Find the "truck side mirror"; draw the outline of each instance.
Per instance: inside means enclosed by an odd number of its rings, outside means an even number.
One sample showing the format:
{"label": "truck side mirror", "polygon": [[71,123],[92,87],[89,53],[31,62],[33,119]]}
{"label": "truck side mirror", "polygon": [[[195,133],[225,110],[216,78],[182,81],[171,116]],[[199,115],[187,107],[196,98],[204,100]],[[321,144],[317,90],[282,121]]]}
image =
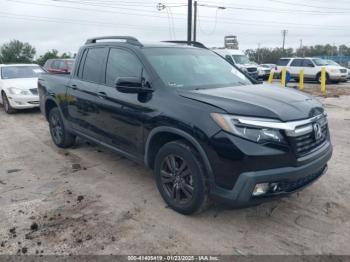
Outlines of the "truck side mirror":
{"label": "truck side mirror", "polygon": [[118,77],[116,81],[116,88],[119,92],[126,93],[137,93],[152,92],[153,90],[154,89],[144,87],[145,84],[144,84],[142,79],[138,77]]}

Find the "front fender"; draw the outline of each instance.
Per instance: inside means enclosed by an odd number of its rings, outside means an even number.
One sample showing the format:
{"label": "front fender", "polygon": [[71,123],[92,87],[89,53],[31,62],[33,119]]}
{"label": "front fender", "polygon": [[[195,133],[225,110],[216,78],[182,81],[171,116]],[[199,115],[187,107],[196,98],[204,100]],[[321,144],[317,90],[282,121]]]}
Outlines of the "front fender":
{"label": "front fender", "polygon": [[214,177],[212,169],[209,160],[205,151],[201,145],[196,138],[184,131],[180,129],[174,127],[164,126],[160,126],[153,129],[152,129],[147,138],[145,145],[145,152],[144,161],[147,166],[150,166],[149,159],[149,148],[152,140],[157,134],[165,132],[167,133],[171,133],[179,136],[183,138],[191,144],[198,152],[200,156],[203,161],[204,166],[207,172],[208,177],[208,181],[210,185],[210,186],[214,186]]}

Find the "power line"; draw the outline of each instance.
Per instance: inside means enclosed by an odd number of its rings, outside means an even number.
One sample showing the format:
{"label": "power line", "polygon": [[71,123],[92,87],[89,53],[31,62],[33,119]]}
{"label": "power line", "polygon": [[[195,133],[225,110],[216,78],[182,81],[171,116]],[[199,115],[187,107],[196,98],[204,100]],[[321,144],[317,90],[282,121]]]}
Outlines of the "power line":
{"label": "power line", "polygon": [[[121,23],[115,24],[117,23],[112,23],[97,21],[86,20],[74,19],[64,19],[56,17],[35,16],[31,15],[16,14],[12,14],[7,12],[0,12],[0,17],[9,18],[14,18],[24,20],[44,21],[49,22],[53,22],[71,24],[83,25],[94,26],[112,27],[114,28],[121,25],[121,26],[130,27],[138,29],[139,27],[140,26],[136,25]],[[167,27],[159,26],[151,26],[150,28],[142,29],[145,30],[154,31],[154,27],[155,28],[165,29]]]}
{"label": "power line", "polygon": [[314,15],[327,15],[331,14],[336,15],[349,15],[349,12],[345,12],[339,11],[335,12],[325,11],[296,9],[291,9],[271,8],[259,8],[252,6],[245,6],[239,5],[231,6],[229,5],[225,8],[229,9],[245,11],[261,12],[274,13],[287,13],[290,15],[296,14],[297,15],[303,14]]}
{"label": "power line", "polygon": [[[309,24],[305,24],[291,23],[286,22],[278,24],[274,21],[248,20],[250,19],[229,19],[217,18],[218,23],[225,24],[239,24],[243,26],[262,26],[260,27],[268,26],[272,26],[277,27],[284,26],[305,28],[312,28],[316,30],[348,30],[348,27],[342,26],[325,26]],[[82,11],[96,12],[116,14],[122,14],[130,16],[142,16],[163,19],[169,19],[166,17],[152,14],[144,13],[140,11],[134,12],[117,11],[94,9],[86,8],[82,7],[78,7],[70,6],[69,8],[72,9]],[[23,2],[19,0],[8,0],[6,1],[22,4],[53,7],[62,8],[68,8],[67,6],[55,5],[39,3],[27,2]],[[213,21],[212,17],[208,16],[200,16],[202,22],[209,22]],[[171,18],[173,19],[180,20],[184,20],[184,18],[176,17]],[[183,14],[174,13],[174,15],[183,16]],[[236,21],[238,22],[231,22]]]}
{"label": "power line", "polygon": [[279,0],[268,0],[268,1],[282,4],[296,6],[301,6],[320,9],[325,9],[330,10],[328,9],[335,10],[350,10],[350,8],[340,8],[332,7],[326,6],[328,7],[322,6],[318,6],[305,4],[297,3],[293,2],[293,3],[285,1]]}
{"label": "power line", "polygon": [[[290,15],[294,15],[292,14],[298,15],[302,14],[313,15],[323,15],[327,14],[327,15],[331,14],[336,15],[346,15],[350,14],[347,12],[343,12],[315,11],[295,9],[287,9],[265,8],[259,8],[248,6],[241,6],[237,5],[235,6],[226,6],[227,9],[237,10],[244,11],[263,12],[272,13],[287,13]],[[134,11],[152,12],[152,11],[141,9],[130,8],[124,7],[107,5],[93,4],[88,3],[84,2],[78,2],[70,0],[48,0],[51,1],[64,3],[71,4],[75,4],[89,6],[87,5],[98,7],[105,7],[119,9]],[[31,4],[51,6],[55,6],[54,5],[39,3],[31,3]],[[28,3],[19,0],[6,0],[8,1],[13,2]],[[187,5],[176,5],[179,7],[185,6]],[[151,7],[149,6],[142,6],[145,7]],[[172,7],[176,7],[174,6],[169,6]]]}

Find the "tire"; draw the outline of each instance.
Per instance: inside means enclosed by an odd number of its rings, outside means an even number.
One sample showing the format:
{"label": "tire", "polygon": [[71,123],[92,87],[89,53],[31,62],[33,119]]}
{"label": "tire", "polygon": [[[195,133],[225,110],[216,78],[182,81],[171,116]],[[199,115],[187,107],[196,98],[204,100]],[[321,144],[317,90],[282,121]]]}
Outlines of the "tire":
{"label": "tire", "polygon": [[50,132],[52,139],[56,146],[60,147],[61,148],[67,148],[73,146],[75,142],[75,136],[67,131],[64,125],[59,109],[56,107],[52,109],[51,109],[49,113],[49,124]]}
{"label": "tire", "polygon": [[3,91],[2,95],[2,99],[4,110],[7,114],[12,114],[16,112],[17,111],[13,108],[11,106],[8,99],[6,94]]}
{"label": "tire", "polygon": [[[316,77],[316,81],[320,84],[321,84],[321,73],[318,73]],[[331,82],[329,80],[329,76],[326,72],[326,83],[327,83]]]}
{"label": "tire", "polygon": [[209,200],[205,173],[202,162],[196,150],[185,141],[181,140],[166,143],[159,151],[155,160],[155,167],[154,172],[158,189],[162,197],[169,207],[178,212],[186,215],[203,211],[208,206]]}

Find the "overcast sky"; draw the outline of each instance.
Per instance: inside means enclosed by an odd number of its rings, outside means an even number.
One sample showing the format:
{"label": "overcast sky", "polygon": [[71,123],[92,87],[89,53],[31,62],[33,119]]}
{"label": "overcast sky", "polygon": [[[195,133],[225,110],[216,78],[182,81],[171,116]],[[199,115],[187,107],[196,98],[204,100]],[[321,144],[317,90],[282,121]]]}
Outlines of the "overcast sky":
{"label": "overcast sky", "polygon": [[[65,52],[75,53],[87,38],[94,36],[111,35],[131,35],[137,37],[140,41],[149,42],[172,39],[186,40],[186,28],[187,0],[90,0],[0,0],[0,45],[12,39],[16,39],[27,42],[35,46],[39,55],[50,49],[58,49],[60,53]],[[262,47],[273,47],[282,45],[282,37],[281,30],[287,29],[286,47],[299,47],[301,38],[304,45],[324,44],[328,43],[338,45],[343,44],[350,45],[350,0],[344,0],[247,0],[198,0],[199,5],[198,12],[199,19],[197,40],[202,42],[208,46],[223,46],[223,36],[230,34],[237,35],[241,49],[257,48],[258,44]],[[160,2],[166,5],[165,9],[158,11],[156,5]],[[220,10],[215,6],[227,7]]]}

